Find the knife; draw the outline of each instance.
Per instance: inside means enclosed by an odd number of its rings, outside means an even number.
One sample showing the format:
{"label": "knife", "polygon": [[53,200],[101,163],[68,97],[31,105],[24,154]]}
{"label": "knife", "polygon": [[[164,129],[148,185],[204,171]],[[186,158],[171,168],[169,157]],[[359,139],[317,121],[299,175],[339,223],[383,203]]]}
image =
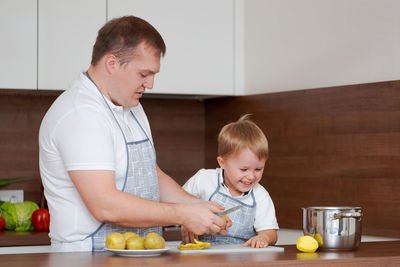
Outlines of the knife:
{"label": "knife", "polygon": [[224,216],[239,209],[243,207],[242,205],[237,205],[239,206],[236,206],[227,210],[224,211],[218,214],[215,214],[219,216]]}

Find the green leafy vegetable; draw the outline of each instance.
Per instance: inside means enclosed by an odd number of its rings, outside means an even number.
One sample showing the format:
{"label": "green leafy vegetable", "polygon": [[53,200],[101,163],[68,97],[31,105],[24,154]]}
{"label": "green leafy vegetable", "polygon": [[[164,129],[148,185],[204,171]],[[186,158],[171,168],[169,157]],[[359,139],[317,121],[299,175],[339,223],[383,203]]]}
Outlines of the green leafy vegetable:
{"label": "green leafy vegetable", "polygon": [[5,229],[13,230],[18,231],[32,231],[35,229],[31,223],[31,219],[32,213],[40,207],[35,203],[31,201],[26,201],[22,203],[16,203],[4,202],[0,207],[2,211],[1,214],[5,221]]}
{"label": "green leafy vegetable", "polygon": [[29,180],[24,179],[21,177],[16,177],[12,178],[0,178],[0,188],[13,184],[18,183],[22,183],[27,181]]}

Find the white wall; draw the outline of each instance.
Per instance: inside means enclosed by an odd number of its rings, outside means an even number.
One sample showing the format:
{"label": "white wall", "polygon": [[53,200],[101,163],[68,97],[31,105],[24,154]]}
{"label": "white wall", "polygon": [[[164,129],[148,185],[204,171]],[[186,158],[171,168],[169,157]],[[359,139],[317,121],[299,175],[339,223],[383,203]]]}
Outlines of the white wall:
{"label": "white wall", "polygon": [[244,63],[244,86],[241,93],[252,94],[312,88],[392,80],[400,80],[400,1],[396,0],[252,0],[244,2]]}

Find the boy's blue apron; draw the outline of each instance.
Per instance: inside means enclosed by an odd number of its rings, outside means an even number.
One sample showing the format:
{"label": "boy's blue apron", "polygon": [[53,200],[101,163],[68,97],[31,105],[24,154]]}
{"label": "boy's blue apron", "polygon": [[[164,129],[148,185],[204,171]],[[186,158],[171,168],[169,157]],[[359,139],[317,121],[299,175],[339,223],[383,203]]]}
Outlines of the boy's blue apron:
{"label": "boy's blue apron", "polygon": [[253,200],[253,204],[251,205],[246,204],[234,198],[219,191],[221,182],[220,173],[218,175],[218,185],[214,193],[210,196],[209,201],[213,201],[225,207],[225,210],[236,206],[240,204],[244,207],[231,213],[227,215],[232,221],[232,226],[227,228],[227,235],[223,236],[219,234],[215,235],[211,235],[207,234],[205,235],[199,236],[200,241],[207,242],[211,242],[215,244],[242,244],[244,243],[256,234],[254,227],[255,218],[256,210],[256,202],[254,197],[253,190],[251,190],[251,196]]}
{"label": "boy's blue apron", "polygon": [[[121,191],[133,194],[142,198],[158,202],[160,198],[157,172],[156,171],[156,156],[153,144],[151,142],[146,133],[132,112],[131,113],[133,117],[145,135],[146,139],[134,142],[128,142],[119,123],[103,95],[88,73],[86,72],[87,77],[93,82],[99,91],[120,129],[126,144],[127,162],[127,166],[124,183],[122,188],[117,188]],[[106,237],[109,233],[116,232],[120,232],[121,233],[129,231],[134,232],[143,237],[148,233],[154,232],[162,236],[162,231],[161,227],[141,228],[126,228],[106,223],[102,223],[94,232],[87,237],[92,239],[92,251],[104,250]]]}

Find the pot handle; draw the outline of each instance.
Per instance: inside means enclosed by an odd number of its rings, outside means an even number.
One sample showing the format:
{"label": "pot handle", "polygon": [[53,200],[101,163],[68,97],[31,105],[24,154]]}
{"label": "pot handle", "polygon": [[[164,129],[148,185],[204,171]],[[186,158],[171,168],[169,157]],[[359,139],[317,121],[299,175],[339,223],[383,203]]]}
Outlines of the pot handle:
{"label": "pot handle", "polygon": [[362,217],[362,213],[360,212],[338,212],[340,213],[335,213],[333,216],[333,220],[344,218],[353,218],[360,219]]}

